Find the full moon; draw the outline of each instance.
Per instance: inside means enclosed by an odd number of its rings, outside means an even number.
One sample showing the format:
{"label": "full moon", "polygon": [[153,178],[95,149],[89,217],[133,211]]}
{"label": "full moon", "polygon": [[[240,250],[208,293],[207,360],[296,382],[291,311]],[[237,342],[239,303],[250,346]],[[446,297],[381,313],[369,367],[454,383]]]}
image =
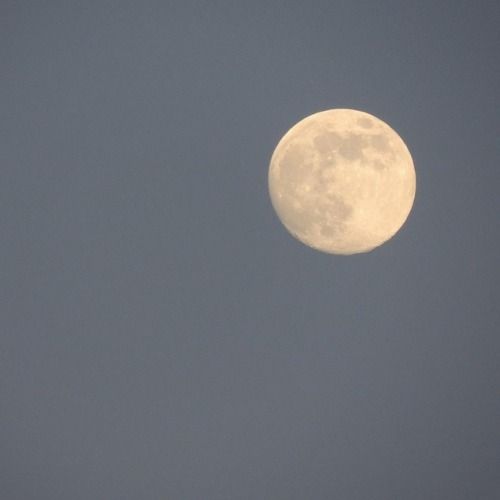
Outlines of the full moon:
{"label": "full moon", "polygon": [[398,134],[382,120],[365,112],[349,109],[332,109],[313,114],[301,120],[288,131],[279,142],[271,158],[269,169],[269,191],[273,206],[281,222],[292,235],[305,244],[317,250],[333,254],[353,254],[371,251],[391,238],[402,227],[412,208],[416,187],[416,175],[410,152]]}

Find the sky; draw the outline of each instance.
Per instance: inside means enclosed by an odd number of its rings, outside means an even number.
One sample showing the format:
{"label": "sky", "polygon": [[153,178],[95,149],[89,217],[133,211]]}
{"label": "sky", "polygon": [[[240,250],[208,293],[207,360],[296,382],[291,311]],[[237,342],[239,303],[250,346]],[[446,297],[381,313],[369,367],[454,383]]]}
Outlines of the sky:
{"label": "sky", "polygon": [[[500,270],[499,261],[500,3],[495,1],[210,1],[2,1],[0,8],[1,128],[0,230],[0,491],[2,500],[306,500],[495,500],[500,498]],[[398,131],[413,155],[418,189],[410,218],[393,239],[370,253],[337,257],[312,250],[290,236],[273,211],[266,184],[270,157],[282,134],[303,117],[328,108],[358,108],[381,118]]]}

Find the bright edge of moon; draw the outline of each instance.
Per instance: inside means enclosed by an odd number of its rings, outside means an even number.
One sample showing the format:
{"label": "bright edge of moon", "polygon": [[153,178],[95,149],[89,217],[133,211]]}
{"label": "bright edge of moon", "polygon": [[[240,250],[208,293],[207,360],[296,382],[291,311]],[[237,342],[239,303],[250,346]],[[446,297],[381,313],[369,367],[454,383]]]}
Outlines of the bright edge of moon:
{"label": "bright edge of moon", "polygon": [[314,249],[331,254],[353,254],[371,251],[391,238],[402,227],[410,212],[414,201],[416,188],[416,176],[411,154],[400,136],[385,122],[368,113],[350,109],[332,109],[313,114],[301,120],[288,131],[279,142],[271,158],[269,169],[269,191],[273,207],[284,226],[294,237]]}

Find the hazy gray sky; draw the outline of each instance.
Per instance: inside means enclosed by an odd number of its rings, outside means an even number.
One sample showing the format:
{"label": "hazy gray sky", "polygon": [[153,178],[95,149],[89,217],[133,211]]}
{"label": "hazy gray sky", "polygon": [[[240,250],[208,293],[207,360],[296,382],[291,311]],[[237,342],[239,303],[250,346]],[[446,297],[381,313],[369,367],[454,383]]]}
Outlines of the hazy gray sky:
{"label": "hazy gray sky", "polygon": [[[400,500],[495,500],[500,498],[499,169],[500,3],[496,1],[297,1],[209,2],[169,1],[2,1],[0,8],[1,115],[0,486],[1,500]],[[275,145],[288,128],[306,115],[335,106],[362,109],[383,119],[400,133],[412,153],[417,173],[417,195],[411,217],[393,240],[369,254],[341,257],[315,252],[290,237],[273,212],[267,190],[267,166]]]}

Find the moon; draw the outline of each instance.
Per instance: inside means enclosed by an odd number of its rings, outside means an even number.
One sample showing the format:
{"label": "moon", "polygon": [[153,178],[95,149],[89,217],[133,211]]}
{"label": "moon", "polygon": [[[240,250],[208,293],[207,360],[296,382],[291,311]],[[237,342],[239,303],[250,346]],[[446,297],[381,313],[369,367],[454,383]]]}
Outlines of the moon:
{"label": "moon", "polygon": [[282,138],[275,149],[270,162],[268,179],[271,202],[279,218],[287,230],[297,239],[316,250],[333,254],[353,254],[371,251],[393,237],[406,221],[414,202],[416,187],[416,175],[411,154],[400,136],[384,121],[366,112],[350,109],[331,109],[310,115],[297,123]]}

